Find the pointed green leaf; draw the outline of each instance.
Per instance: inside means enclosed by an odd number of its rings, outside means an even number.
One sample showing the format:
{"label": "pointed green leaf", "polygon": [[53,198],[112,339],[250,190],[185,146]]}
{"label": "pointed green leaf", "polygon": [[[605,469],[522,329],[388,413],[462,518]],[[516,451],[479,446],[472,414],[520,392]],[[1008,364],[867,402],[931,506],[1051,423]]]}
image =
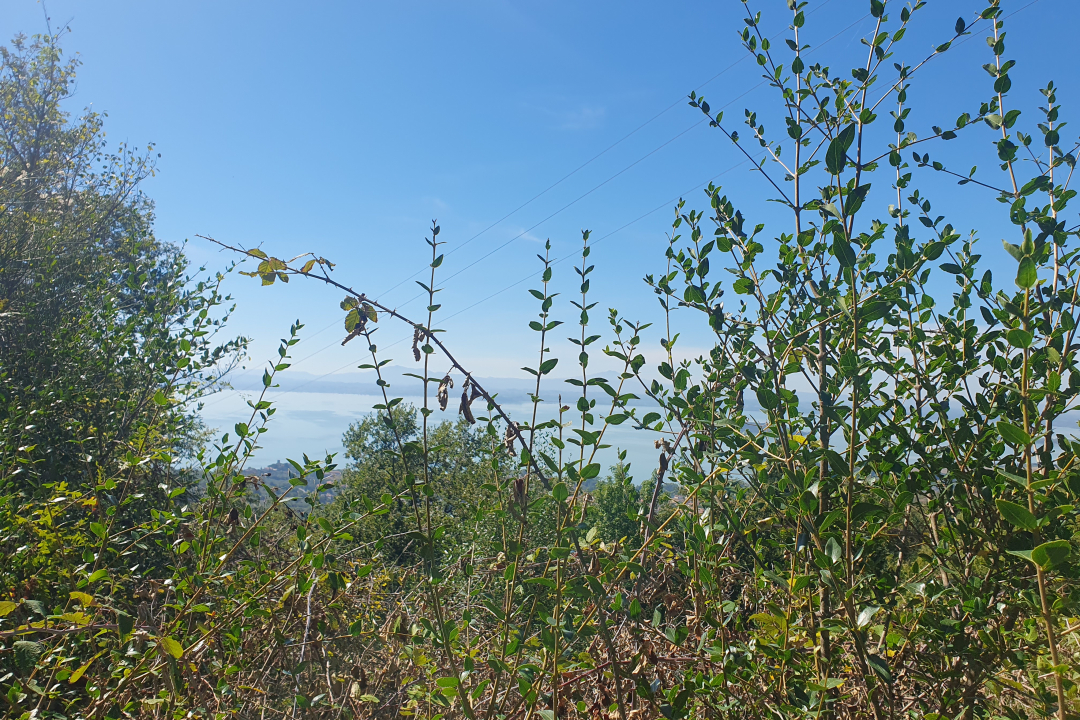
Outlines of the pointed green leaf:
{"label": "pointed green leaf", "polygon": [[826,165],[829,172],[834,175],[839,175],[844,169],[846,165],[846,154],[854,139],[856,130],[855,124],[853,122],[843,129],[831,142],[827,151],[826,160]]}
{"label": "pointed green leaf", "polygon": [[998,431],[1001,436],[1007,443],[1018,446],[1028,446],[1031,442],[1031,438],[1025,431],[1005,421],[999,421],[996,426]]}
{"label": "pointed green leaf", "polygon": [[102,650],[95,655],[71,674],[68,679],[69,684],[74,684],[79,681],[95,660],[106,652]]}
{"label": "pointed green leaf", "polygon": [[117,612],[117,627],[121,640],[125,639],[130,634],[134,628],[134,619],[132,616],[125,613]]}
{"label": "pointed green leaf", "polygon": [[849,242],[840,235],[835,235],[832,248],[835,256],[843,267],[853,267],[856,263],[857,257]]}
{"label": "pointed green leaf", "polygon": [[868,626],[876,613],[881,609],[875,606],[868,606],[859,613],[856,623],[858,628],[862,629]]}
{"label": "pointed green leaf", "polygon": [[1037,527],[1037,521],[1033,514],[1026,508],[1018,504],[1006,500],[998,499],[996,504],[1001,515],[1008,521],[1015,526],[1028,531],[1034,531]]}
{"label": "pointed green leaf", "polygon": [[1021,288],[1028,289],[1034,286],[1037,280],[1037,270],[1034,261],[1029,257],[1024,257],[1020,262],[1018,269],[1016,280],[1016,284]]}
{"label": "pointed green leaf", "polygon": [[1016,245],[1003,240],[1001,241],[1004,247],[1011,256],[1018,261],[1022,260],[1024,256],[1020,248]]}
{"label": "pointed green leaf", "polygon": [[892,676],[887,661],[879,655],[867,655],[867,662],[871,669],[886,683],[892,683]]}
{"label": "pointed green leaf", "polygon": [[775,409],[779,403],[776,394],[769,388],[765,386],[759,386],[756,391],[756,396],[761,407],[766,411]]}

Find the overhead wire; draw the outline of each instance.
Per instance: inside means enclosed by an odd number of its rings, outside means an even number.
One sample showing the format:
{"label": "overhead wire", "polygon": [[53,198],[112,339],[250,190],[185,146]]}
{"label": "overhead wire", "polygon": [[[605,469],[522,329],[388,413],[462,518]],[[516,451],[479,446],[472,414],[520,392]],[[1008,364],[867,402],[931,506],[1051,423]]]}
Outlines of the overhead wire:
{"label": "overhead wire", "polygon": [[[686,100],[684,95],[669,105],[529,199],[464,241],[447,251],[445,255],[452,255],[531,204],[670,111]],[[447,278],[448,280],[466,270],[517,240],[598,190],[704,122],[700,120],[684,130],[569,203],[565,205],[480,258]],[[748,54],[739,58],[697,86],[697,92],[750,58]],[[427,268],[422,268],[374,297],[383,297],[407,282],[419,276]],[[336,343],[331,343],[293,363],[297,365],[332,347]],[[314,338],[339,323],[335,320],[308,337]],[[828,5],[833,0],[826,0],[809,12],[810,16]],[[770,40],[775,40],[782,36],[781,31]],[[415,301],[416,296],[405,303]],[[866,19],[865,15],[856,22]],[[752,90],[761,86],[760,82]]]}
{"label": "overhead wire", "polygon": [[[445,287],[446,282],[474,266],[483,260],[510,244],[510,243],[526,234],[531,230],[550,219],[613,180],[658,151],[673,142],[694,128],[706,121],[704,119],[694,123],[675,136],[632,163],[579,197],[548,216],[527,230],[479,258],[468,265],[447,277],[443,282]],[[704,183],[696,185],[685,193],[681,194],[672,200],[667,201],[611,232],[594,241],[594,245],[634,224],[658,211],[676,201],[690,192],[703,186],[736,169],[750,161],[745,159],[723,171]],[[525,282],[535,274],[530,272],[530,274],[475,303],[445,318],[442,322],[445,322],[464,313]],[[354,364],[355,360],[350,360],[342,366],[308,381],[300,385],[275,394],[278,398],[282,395],[300,391],[303,388],[341,371]],[[820,48],[836,39],[869,17],[868,12],[815,47]],[[739,100],[768,82],[769,80],[765,79],[750,88],[741,94],[731,99],[722,106],[721,110],[726,109]],[[746,55],[745,57],[733,63],[701,85],[700,88],[711,82],[746,59]],[[308,355],[293,365],[295,365],[317,355],[335,345],[337,340]],[[669,110],[680,102],[686,98],[682,98],[670,106],[639,127],[639,129]],[[402,304],[394,307],[399,308],[410,303],[423,296],[423,292]],[[314,335],[317,335],[332,327],[340,322],[340,320],[335,320]],[[393,347],[409,339],[404,337],[383,348],[386,349]],[[1014,14],[1040,1],[1041,0],[1032,0],[1028,5],[1011,14]],[[637,130],[635,130],[609,147],[613,147]],[[554,265],[562,262],[570,256],[556,260],[552,264]],[[416,277],[417,273],[394,286],[397,287],[413,277]],[[475,235],[466,242],[470,242],[487,230]],[[832,0],[827,0],[822,5],[815,9],[816,11]],[[594,157],[593,160],[608,151],[606,150]],[[531,200],[519,207],[519,209],[533,201]],[[588,165],[591,160],[578,168]],[[764,157],[764,153],[757,158],[759,159]],[[573,172],[566,176],[569,177]]]}
{"label": "overhead wire", "polygon": [[[685,101],[685,96],[681,96],[669,105],[561,178],[513,210],[445,253],[448,257],[532,203],[646,127]],[[531,230],[606,184],[678,138],[700,123],[700,122],[689,127],[657,148],[609,178],[599,185],[538,223],[528,230],[522,232],[500,247],[524,236]],[[739,58],[696,87],[697,92],[748,59],[750,55],[743,55]],[[422,268],[414,274],[400,281],[382,294],[385,295],[424,272],[426,268]],[[833,0],[826,0],[810,12],[811,15],[828,5]],[[781,36],[782,32],[770,39],[775,40]]]}
{"label": "overhead wire", "polygon": [[[605,239],[609,238],[614,235],[630,226],[655,213],[696,189],[713,182],[720,177],[746,164],[749,160],[745,159],[723,171],[704,183],[699,184],[672,200],[670,200],[658,206],[594,241],[594,246]],[[629,134],[615,143],[587,162],[544,191],[528,201],[495,223],[471,238],[461,245],[466,244],[504,220],[511,215],[527,205],[560,183],[627,138],[669,110],[681,101],[678,101],[659,113],[648,121],[640,126]],[[520,285],[536,275],[530,272],[529,274],[476,302],[446,317],[442,322],[448,321],[475,308]],[[352,360],[339,367],[331,371],[298,386],[275,394],[275,398],[283,395],[299,391],[303,388],[341,371],[352,365],[355,361]],[[835,39],[859,23],[866,19],[867,15],[866,14],[816,47],[821,47]],[[1005,19],[1016,15],[1041,1],[1042,0],[1031,0],[1030,2],[1005,16]],[[737,100],[761,86],[765,82],[763,81],[749,90],[725,104],[725,109]],[[600,185],[605,184],[616,177],[643,160],[643,157],[607,180]],[[334,342],[298,361],[301,362],[328,349],[338,341]],[[707,84],[738,64],[741,60],[729,66],[702,85]],[[695,124],[659,147],[665,146],[687,132],[700,123]],[[400,344],[408,339],[408,337],[404,337],[383,348],[385,350]],[[453,277],[479,262],[478,260],[447,278],[447,280]],[[574,256],[566,256],[552,262],[552,265],[556,265]],[[340,321],[336,320],[315,334],[317,335],[333,326]],[[965,43],[974,37],[970,36],[953,44],[960,45]],[[416,274],[394,286],[395,288],[399,286],[416,275]],[[583,198],[601,186],[598,186],[581,197]],[[481,260],[491,255],[493,253],[487,253]],[[558,213],[554,213],[544,220],[549,219]],[[570,206],[568,205],[556,212],[559,212]],[[497,250],[509,243],[506,243],[495,250]],[[653,154],[657,150],[653,150],[649,155]],[[764,157],[762,153],[757,159]],[[827,3],[832,0],[826,0]]]}

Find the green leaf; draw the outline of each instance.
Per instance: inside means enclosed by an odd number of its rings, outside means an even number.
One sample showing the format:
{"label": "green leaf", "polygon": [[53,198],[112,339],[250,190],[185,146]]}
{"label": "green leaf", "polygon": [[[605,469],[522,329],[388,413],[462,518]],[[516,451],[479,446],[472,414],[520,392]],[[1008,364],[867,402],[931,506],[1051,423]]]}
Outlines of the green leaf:
{"label": "green leaf", "polygon": [[856,623],[857,627],[861,629],[867,627],[871,622],[874,616],[880,609],[880,607],[874,606],[868,606],[859,613]]}
{"label": "green leaf", "polygon": [[843,549],[834,537],[829,539],[826,545],[826,553],[832,561],[834,563],[838,562],[843,556]]}
{"label": "green leaf", "polygon": [[13,645],[15,664],[21,669],[25,671],[29,670],[34,667],[44,650],[45,646],[41,643],[23,640],[17,640]]}
{"label": "green leaf", "polygon": [[867,662],[873,672],[879,676],[885,683],[892,683],[893,679],[887,661],[883,658],[877,655],[867,655]]}
{"label": "green leaf", "polygon": [[1031,439],[1027,432],[1004,420],[998,422],[996,427],[1000,435],[1007,443],[1017,446],[1026,446],[1031,443]]}
{"label": "green leaf", "polygon": [[834,235],[832,248],[835,256],[843,267],[852,267],[856,264],[857,256],[846,239],[839,235]]}
{"label": "green leaf", "polygon": [[166,636],[159,638],[160,645],[168,654],[177,659],[181,658],[184,651],[182,645],[175,639]]}
{"label": "green leaf", "polygon": [[756,395],[759,403],[763,409],[767,411],[772,410],[778,407],[779,403],[777,395],[769,388],[765,386],[759,386],[756,391]]}
{"label": "green leaf", "polygon": [[1032,333],[1019,328],[1014,328],[1007,333],[1006,338],[1010,345],[1022,349],[1028,348],[1031,344],[1033,337]]}
{"label": "green leaf", "polygon": [[1048,569],[1063,562],[1070,555],[1071,549],[1069,542],[1065,540],[1056,540],[1044,543],[1038,546],[1031,551],[1031,561],[1045,569]]}
{"label": "green leaf", "polygon": [[563,502],[568,498],[569,492],[565,482],[558,482],[552,489],[552,495],[557,502]]}
{"label": "green leaf", "polygon": [[88,583],[91,584],[103,578],[108,577],[108,573],[106,569],[102,568],[94,572],[88,579]]}
{"label": "green leaf", "polygon": [[168,399],[160,389],[158,389],[153,398],[154,403],[160,406],[164,406],[168,404]]}
{"label": "green leaf", "polygon": [[581,470],[580,475],[581,479],[590,479],[598,476],[601,468],[599,463],[591,463]]}
{"label": "green leaf", "polygon": [[10,601],[0,601],[0,617],[4,617],[12,612],[17,608],[18,604],[14,602]]}
{"label": "green leaf", "polygon": [[846,154],[854,139],[856,130],[856,126],[853,122],[843,129],[831,142],[827,151],[826,160],[826,165],[829,172],[833,175],[839,175],[844,169],[846,165]]}
{"label": "green leaf", "polygon": [[942,254],[945,248],[945,243],[938,241],[927,243],[922,252],[923,255],[927,260],[932,261],[937,260]]}
{"label": "green leaf", "polygon": [[886,511],[882,506],[874,503],[866,502],[857,502],[852,509],[852,518],[853,522],[868,518],[878,514],[882,514]]}
{"label": "green leaf", "polygon": [[1025,257],[1019,246],[1008,242],[1002,239],[1002,244],[1007,251],[1015,260],[1020,261]]}
{"label": "green leaf", "polygon": [[1006,500],[998,499],[996,504],[1001,515],[1013,525],[1025,530],[1034,531],[1037,527],[1037,521],[1033,514],[1026,508],[1018,504]]}
{"label": "green leaf", "polygon": [[1025,256],[1020,262],[1016,278],[1016,284],[1021,288],[1028,289],[1034,286],[1037,281],[1037,268],[1032,258]]}
{"label": "green leaf", "polygon": [[121,640],[125,639],[130,634],[134,628],[134,618],[129,614],[117,612],[117,627]]}

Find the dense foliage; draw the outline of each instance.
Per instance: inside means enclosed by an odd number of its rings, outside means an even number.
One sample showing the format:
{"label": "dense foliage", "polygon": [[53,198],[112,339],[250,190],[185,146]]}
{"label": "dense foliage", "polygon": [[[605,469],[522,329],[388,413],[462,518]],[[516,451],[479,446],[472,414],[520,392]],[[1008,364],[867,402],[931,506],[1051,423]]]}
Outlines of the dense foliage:
{"label": "dense foliage", "polygon": [[[1080,291],[1071,181],[1077,144],[1064,139],[1053,83],[1037,112],[1011,106],[1004,10],[994,1],[975,18],[958,20],[928,57],[904,60],[901,40],[925,6],[872,0],[864,63],[843,74],[817,60],[804,39],[805,5],[791,0],[785,46],[774,46],[750,10],[740,38],[776,92],[782,142],[766,133],[762,115],[747,109],[742,136],[700,95],[689,101],[745,155],[789,224],[774,229],[743,216],[738,197],[707,187],[704,212],[679,204],[659,272],[645,279],[660,303],[662,321],[651,326],[609,311],[605,331],[596,331],[588,232],[584,233],[573,308],[577,398],[545,421],[537,408],[560,394],[548,378],[560,363],[548,348],[558,327],[550,257],[541,258],[532,415],[513,420],[452,352],[452,342],[436,327],[441,228],[432,226],[427,316],[409,319],[334,278],[332,262],[313,254],[287,261],[242,247],[263,285],[299,275],[342,290],[346,341],[366,343],[384,395],[374,414],[346,433],[349,464],[335,500],[303,514],[243,469],[274,415],[266,393],[251,402],[251,416],[194,454],[195,487],[169,475],[157,496],[149,485],[172,471],[189,386],[172,378],[204,378],[217,358],[200,334],[208,316],[186,308],[217,303],[216,289],[148,286],[146,296],[184,298],[160,333],[131,332],[133,363],[166,346],[148,406],[114,466],[92,455],[93,470],[50,485],[36,447],[19,447],[17,405],[6,413],[3,533],[18,538],[29,516],[43,538],[35,561],[57,577],[47,592],[31,585],[26,563],[3,569],[12,600],[0,602],[0,680],[11,713],[63,716],[606,718],[655,717],[974,718],[1075,717],[1080,710],[1078,519],[1080,447],[1066,422],[1080,394],[1076,333]],[[931,134],[918,137],[908,95],[944,52],[970,35],[987,38],[986,101],[948,124],[931,115]],[[975,234],[963,235],[930,205],[934,184],[944,177],[1001,200],[998,226],[1014,264],[1003,279],[985,269]],[[423,404],[410,408],[386,381],[374,330],[394,321],[411,325]],[[659,452],[652,478],[637,489],[621,461],[599,482],[609,427],[629,423]],[[956,173],[929,154],[940,142],[973,142],[989,133],[993,170]],[[672,324],[674,314],[698,318],[714,339],[708,353],[686,358]],[[335,459],[295,461],[294,490],[335,468]],[[263,377],[268,392],[287,367],[298,324]],[[43,42],[19,55],[46,68],[54,46]],[[657,335],[663,360],[650,369],[642,348]],[[600,375],[589,362],[601,352],[622,371]],[[15,384],[25,396],[45,371],[30,369]],[[110,248],[87,251],[94,262],[108,262]],[[117,272],[101,282],[131,287]],[[456,406],[460,420],[436,422]],[[73,440],[87,431],[68,423]]]}

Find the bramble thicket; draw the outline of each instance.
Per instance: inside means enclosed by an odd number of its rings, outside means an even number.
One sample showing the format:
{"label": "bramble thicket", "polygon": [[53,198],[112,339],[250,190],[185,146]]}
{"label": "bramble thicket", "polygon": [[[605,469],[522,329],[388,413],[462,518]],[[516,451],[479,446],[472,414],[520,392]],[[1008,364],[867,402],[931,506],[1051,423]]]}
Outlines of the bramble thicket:
{"label": "bramble thicket", "polygon": [[[155,164],[155,149],[106,148],[101,115],[67,113],[77,62],[63,58],[58,36],[18,37],[2,53],[0,93],[0,706],[12,718],[519,718],[1080,718],[1080,473],[1076,427],[1080,248],[1071,184],[1078,144],[1062,122],[1055,85],[1046,77],[1040,107],[1015,107],[1007,5],[996,1],[939,32],[939,46],[919,55],[902,41],[928,3],[871,0],[861,63],[840,69],[805,41],[806,3],[790,0],[762,15],[749,2],[739,38],[773,93],[771,106],[732,119],[694,92],[688,102],[752,169],[752,182],[681,201],[642,291],[656,295],[656,315],[637,319],[603,307],[601,289],[591,287],[590,233],[583,232],[571,295],[555,293],[550,243],[536,270],[532,412],[514,418],[458,357],[454,335],[439,330],[443,230],[434,222],[427,240],[423,314],[405,315],[352,285],[348,268],[311,252],[286,260],[223,238],[199,240],[231,250],[238,272],[266,285],[293,280],[328,284],[340,292],[345,341],[365,348],[384,397],[345,433],[346,456],[294,459],[291,486],[271,485],[245,469],[274,422],[273,391],[304,331],[298,321],[263,375],[264,390],[231,429],[213,431],[199,421],[200,400],[219,389],[248,346],[227,332],[230,272],[191,271],[181,248],[154,237],[152,204],[139,190]],[[953,45],[983,43],[985,100],[953,120],[917,91]],[[944,180],[1001,202],[986,240],[954,226],[934,191]],[[375,330],[396,324],[413,334],[409,364],[422,400],[407,404]],[[632,469],[608,447],[618,424],[655,449],[655,466]],[[706,353],[689,357],[672,326],[675,315],[712,339]],[[980,248],[1001,236],[1009,261],[992,274]],[[775,201],[767,218],[745,215],[746,192]],[[549,346],[570,335],[573,356],[556,358]],[[334,469],[344,472],[322,503]]]}

